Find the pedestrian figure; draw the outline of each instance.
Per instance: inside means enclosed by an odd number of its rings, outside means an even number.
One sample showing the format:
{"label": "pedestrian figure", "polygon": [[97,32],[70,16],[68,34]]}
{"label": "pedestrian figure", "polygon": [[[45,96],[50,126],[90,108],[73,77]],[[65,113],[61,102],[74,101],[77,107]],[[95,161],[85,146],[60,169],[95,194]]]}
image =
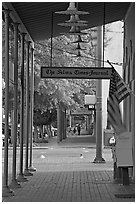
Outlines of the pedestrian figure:
{"label": "pedestrian figure", "polygon": [[75,135],[76,131],[76,128],[74,127],[73,132]]}
{"label": "pedestrian figure", "polygon": [[79,136],[80,134],[81,128],[80,123],[77,128],[78,134]]}

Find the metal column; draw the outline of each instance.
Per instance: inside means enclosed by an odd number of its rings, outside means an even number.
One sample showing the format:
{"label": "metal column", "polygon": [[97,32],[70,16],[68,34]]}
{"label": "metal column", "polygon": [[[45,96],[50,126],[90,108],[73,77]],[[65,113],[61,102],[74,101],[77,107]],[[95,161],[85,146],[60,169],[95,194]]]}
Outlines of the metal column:
{"label": "metal column", "polygon": [[71,111],[69,114],[69,123],[71,129],[72,126],[72,120]]}
{"label": "metal column", "polygon": [[36,171],[36,167],[35,169],[32,165],[32,153],[33,137],[33,117],[34,101],[34,50],[35,49],[31,48],[31,80],[30,85],[31,89],[30,94],[30,161],[29,170],[32,171]]}
{"label": "metal column", "polygon": [[[102,157],[102,81],[101,79],[97,79],[96,84],[96,95],[97,99],[96,106],[96,156],[94,160],[94,163],[104,163],[105,161]],[[97,55],[98,63],[98,67],[101,67],[102,53],[102,28],[103,27],[99,26],[97,28]]]}
{"label": "metal column", "polygon": [[65,139],[65,136],[64,131],[65,133],[64,124],[65,126],[64,121],[65,121],[64,118],[64,108],[62,108],[62,139]]}
{"label": "metal column", "polygon": [[28,41],[25,43],[27,44],[26,57],[27,61],[26,74],[26,127],[25,125],[26,129],[25,135],[26,137],[26,149],[25,162],[25,166],[24,175],[27,176],[31,176],[34,174],[30,173],[30,172],[28,168],[28,152],[29,136],[29,126],[30,122],[29,113],[29,86],[30,88],[29,83],[29,53],[30,43],[32,42]]}
{"label": "metal column", "polygon": [[61,112],[60,115],[60,134],[61,132],[60,137],[60,141],[62,141],[63,137],[63,116],[62,105],[61,103],[60,112]]}
{"label": "metal column", "polygon": [[8,185],[8,146],[9,128],[9,15],[10,11],[8,10],[4,10],[5,20],[5,137],[4,154],[4,170],[3,183],[2,196],[5,196],[3,197],[14,195],[13,191],[11,190],[10,189]]}
{"label": "metal column", "polygon": [[20,164],[19,175],[17,179],[19,182],[23,182],[28,181],[27,178],[24,177],[23,170],[23,146],[24,130],[24,42],[26,33],[22,33],[21,36],[21,91],[20,89],[21,93],[20,95],[21,97],[20,101],[21,99],[20,114]]}
{"label": "metal column", "polygon": [[65,107],[64,114],[64,135],[65,133],[64,137],[66,140],[67,136],[66,132],[67,130],[67,122],[66,113],[66,109]]}
{"label": "metal column", "polygon": [[93,124],[94,130],[94,137],[96,137],[96,108],[94,111],[94,126]]}
{"label": "metal column", "polygon": [[61,108],[59,103],[57,111],[57,141],[58,143],[62,140],[60,138],[61,136],[61,120],[60,122],[61,114]]}
{"label": "metal column", "polygon": [[13,160],[12,167],[12,180],[10,186],[12,188],[17,188],[21,187],[19,183],[17,182],[16,177],[16,154],[17,142],[18,126],[18,25],[20,24],[16,23],[13,23],[14,31],[14,108],[13,106],[14,110],[14,129],[13,133],[14,131],[13,138],[13,158],[12,162]]}

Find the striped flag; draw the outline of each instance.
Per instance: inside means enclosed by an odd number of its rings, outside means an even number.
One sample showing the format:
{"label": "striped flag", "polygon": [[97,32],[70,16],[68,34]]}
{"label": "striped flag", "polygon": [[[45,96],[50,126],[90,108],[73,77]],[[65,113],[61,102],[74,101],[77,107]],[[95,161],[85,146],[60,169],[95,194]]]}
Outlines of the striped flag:
{"label": "striped flag", "polygon": [[131,91],[125,83],[121,77],[115,69],[114,72],[116,83],[116,90],[117,88],[116,93],[117,94],[119,103],[123,100],[130,95]]}
{"label": "striped flag", "polygon": [[120,110],[118,100],[116,95],[114,94],[110,96],[109,95],[109,100],[107,102],[108,119],[108,121],[114,129],[117,134],[118,134],[122,131],[120,130],[123,129],[122,119]]}
{"label": "striped flag", "polygon": [[130,92],[128,88],[123,80],[120,76],[113,67],[112,70],[112,72],[110,80],[109,94],[109,98],[107,102],[108,120],[109,122],[112,126],[117,134],[121,133],[120,132],[124,131],[124,125],[122,123],[122,119],[120,110],[119,103],[123,100],[128,96],[130,95]]}

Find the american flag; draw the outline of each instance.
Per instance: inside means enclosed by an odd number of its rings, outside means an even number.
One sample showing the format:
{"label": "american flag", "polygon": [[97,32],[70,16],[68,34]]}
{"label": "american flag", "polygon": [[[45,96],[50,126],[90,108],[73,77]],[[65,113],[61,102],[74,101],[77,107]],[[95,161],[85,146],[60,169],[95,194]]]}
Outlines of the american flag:
{"label": "american flag", "polygon": [[112,69],[112,72],[110,80],[109,95],[108,101],[107,102],[108,120],[109,122],[112,126],[116,132],[120,132],[121,130],[119,129],[124,129],[124,127],[122,123],[122,119],[119,104],[120,102],[130,95],[130,91],[129,89],[123,80],[120,76],[113,67]]}

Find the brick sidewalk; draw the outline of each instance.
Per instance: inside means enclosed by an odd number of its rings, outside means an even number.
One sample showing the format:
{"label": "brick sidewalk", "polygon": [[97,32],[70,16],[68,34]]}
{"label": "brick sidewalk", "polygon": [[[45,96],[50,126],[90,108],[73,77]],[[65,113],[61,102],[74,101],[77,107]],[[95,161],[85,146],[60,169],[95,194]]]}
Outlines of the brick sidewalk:
{"label": "brick sidewalk", "polygon": [[[10,197],[2,199],[5,202],[134,202],[134,198],[126,198],[131,193],[130,197],[134,192],[132,185],[128,186],[124,186],[119,184],[114,183],[112,177],[113,179],[112,171],[71,171],[69,172],[35,172],[33,176],[29,180],[27,183],[22,183],[22,188],[14,190],[15,196]],[[116,195],[124,196],[125,198],[117,198]]]}
{"label": "brick sidewalk", "polygon": [[[103,149],[103,156],[107,162],[104,164],[96,164],[92,163],[95,157],[95,147],[87,142],[92,138],[88,137],[84,144],[82,138],[75,138],[71,137],[58,144],[54,144],[55,138],[48,144],[48,148],[35,148],[35,151],[33,151],[33,164],[37,171],[33,173],[33,177],[27,177],[29,181],[25,183],[21,183],[21,188],[17,189],[14,189],[15,196],[2,198],[4,202],[78,202],[134,202],[133,193],[134,195],[134,183],[128,186],[124,186],[113,181],[113,164],[112,157],[110,149]],[[80,153],[84,154],[83,155],[83,159],[80,158]],[[78,144],[76,140],[80,142]]]}

